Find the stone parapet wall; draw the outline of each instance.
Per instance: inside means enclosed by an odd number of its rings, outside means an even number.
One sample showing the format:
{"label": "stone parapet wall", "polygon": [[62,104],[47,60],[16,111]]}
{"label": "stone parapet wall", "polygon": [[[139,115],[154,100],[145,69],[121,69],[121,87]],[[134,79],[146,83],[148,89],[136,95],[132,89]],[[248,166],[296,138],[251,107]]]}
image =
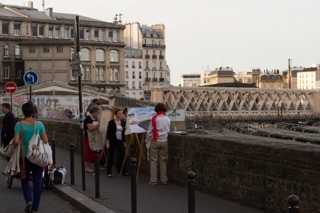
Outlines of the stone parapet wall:
{"label": "stone parapet wall", "polygon": [[[196,173],[196,190],[238,202],[242,205],[249,206],[263,210],[265,212],[287,212],[288,208],[287,199],[289,195],[294,194],[298,195],[300,199],[299,207],[301,212],[317,212],[320,207],[320,146],[295,142],[272,142],[265,138],[257,139],[244,139],[233,137],[221,137],[210,135],[201,135],[191,134],[183,135],[170,133],[169,136],[169,149],[168,170],[169,182],[187,186],[187,172],[191,170]],[[50,143],[54,133],[57,147],[68,149],[71,142],[75,144],[75,152],[80,153],[79,121],[67,120],[61,120],[41,119],[45,127]],[[1,124],[3,117],[0,117]]]}
{"label": "stone parapet wall", "polygon": [[320,200],[320,157],[320,147],[315,145],[309,145],[291,142],[272,142],[252,140],[247,139],[192,135],[193,134],[184,135],[170,134],[169,139],[169,163],[168,167],[169,181],[175,183],[182,185],[187,185],[187,172],[191,170],[196,173],[196,189],[199,191],[235,201],[243,205],[249,206],[260,209],[266,212],[288,212],[288,207],[287,199],[289,195],[294,194],[298,195],[300,199],[299,207],[301,212],[318,212]]}

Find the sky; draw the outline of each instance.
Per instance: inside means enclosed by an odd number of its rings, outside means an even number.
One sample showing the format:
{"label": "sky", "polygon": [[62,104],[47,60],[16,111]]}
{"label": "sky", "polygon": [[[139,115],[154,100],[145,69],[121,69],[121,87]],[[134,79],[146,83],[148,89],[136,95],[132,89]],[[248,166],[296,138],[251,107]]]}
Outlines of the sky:
{"label": "sky", "polygon": [[[235,72],[242,71],[249,71],[253,68],[287,70],[288,59],[292,59],[292,66],[310,67],[313,63],[320,63],[320,27],[319,0],[270,0],[266,1],[258,0],[199,0],[195,1],[185,0],[163,0],[159,1],[147,0],[85,0],[45,0],[45,8],[52,7],[54,12],[78,14],[106,21],[112,22],[115,14],[123,14],[122,23],[138,22],[149,26],[161,23],[165,25],[166,53],[166,59],[171,71],[171,84],[176,86],[180,84],[182,74],[201,73],[202,69],[213,69],[221,67],[232,67]],[[28,0],[0,0],[4,4],[27,5]],[[34,7],[42,11],[42,0],[34,0]]]}

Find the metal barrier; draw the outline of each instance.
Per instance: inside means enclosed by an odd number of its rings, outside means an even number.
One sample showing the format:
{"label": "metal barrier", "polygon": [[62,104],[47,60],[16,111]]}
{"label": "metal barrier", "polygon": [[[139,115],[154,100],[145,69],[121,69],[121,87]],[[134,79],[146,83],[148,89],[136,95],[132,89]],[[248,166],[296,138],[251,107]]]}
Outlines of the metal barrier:
{"label": "metal barrier", "polygon": [[95,159],[94,157],[95,173],[95,198],[100,198],[100,185],[99,170],[100,172],[99,167],[99,150],[95,150],[94,153]]}
{"label": "metal barrier", "polygon": [[195,179],[196,175],[195,172],[191,171],[189,171],[187,176],[188,178],[188,213],[195,213]]}
{"label": "metal barrier", "polygon": [[71,176],[70,174],[71,180],[71,185],[74,185],[74,144],[72,143],[71,142],[69,146],[70,148],[70,170],[71,170],[70,172]]}

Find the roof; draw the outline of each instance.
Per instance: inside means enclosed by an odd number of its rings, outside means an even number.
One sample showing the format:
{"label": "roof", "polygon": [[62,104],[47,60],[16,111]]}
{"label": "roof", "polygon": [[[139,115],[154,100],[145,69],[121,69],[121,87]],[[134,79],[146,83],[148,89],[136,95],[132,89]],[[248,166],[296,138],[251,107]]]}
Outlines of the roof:
{"label": "roof", "polygon": [[309,67],[311,68],[306,68],[302,70],[298,71],[299,72],[304,72],[317,71],[318,70],[317,67]]}
{"label": "roof", "polygon": [[232,76],[233,77],[234,76],[234,72],[231,70],[232,71],[220,70],[216,70],[211,72],[210,71],[210,75],[226,76]]}
{"label": "roof", "polygon": [[235,82],[233,83],[221,83],[217,84],[207,85],[199,86],[202,87],[242,87],[257,88],[256,85],[256,83],[250,83],[252,84],[244,83]]}

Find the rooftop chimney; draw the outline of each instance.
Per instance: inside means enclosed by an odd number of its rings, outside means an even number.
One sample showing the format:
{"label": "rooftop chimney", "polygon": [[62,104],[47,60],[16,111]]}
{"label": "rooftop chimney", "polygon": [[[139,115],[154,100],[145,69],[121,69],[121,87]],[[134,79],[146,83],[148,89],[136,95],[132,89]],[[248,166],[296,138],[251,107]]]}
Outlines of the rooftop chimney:
{"label": "rooftop chimney", "polygon": [[28,7],[31,8],[33,8],[33,2],[31,1],[28,2]]}
{"label": "rooftop chimney", "polygon": [[49,17],[53,17],[53,8],[47,8],[46,11],[46,15]]}

